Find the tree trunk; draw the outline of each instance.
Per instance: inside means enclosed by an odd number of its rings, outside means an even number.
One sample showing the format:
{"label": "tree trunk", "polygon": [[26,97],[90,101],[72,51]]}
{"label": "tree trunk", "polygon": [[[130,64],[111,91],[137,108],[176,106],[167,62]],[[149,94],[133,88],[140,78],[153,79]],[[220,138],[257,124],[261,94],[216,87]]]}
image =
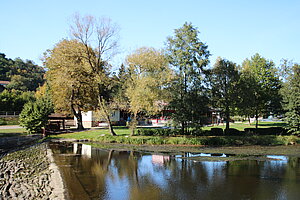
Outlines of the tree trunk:
{"label": "tree trunk", "polygon": [[78,109],[77,113],[76,110],[72,104],[71,106],[71,110],[72,108],[73,113],[77,120],[77,130],[84,130],[84,128],[82,120],[82,114],[80,109]]}
{"label": "tree trunk", "polygon": [[230,118],[230,111],[228,106],[226,106],[226,112],[225,110],[226,114],[226,128],[224,129],[228,130],[230,127],[230,120],[229,122]]}
{"label": "tree trunk", "polygon": [[109,131],[112,136],[116,136],[116,134],[112,126],[111,121],[109,115],[107,115],[107,120]]}
{"label": "tree trunk", "polygon": [[[110,117],[110,113],[108,113],[107,108],[104,104],[103,100],[104,101],[105,100],[101,97],[103,96],[99,95],[98,100],[99,105],[101,110],[102,110],[105,116],[104,116],[108,125],[109,131],[112,136],[116,136],[117,135],[114,131],[111,123]],[[101,91],[99,87],[99,93],[100,94],[100,90]]]}
{"label": "tree trunk", "polygon": [[130,136],[133,136],[135,134],[135,130],[137,125],[137,113],[134,113],[133,116],[132,122],[131,123],[131,127],[130,125],[131,129],[131,133]]}
{"label": "tree trunk", "polygon": [[258,126],[258,109],[256,107],[256,115],[255,113],[256,123],[255,127],[257,130]]}
{"label": "tree trunk", "polygon": [[181,131],[184,136],[185,134],[185,122],[183,120],[181,123]]}

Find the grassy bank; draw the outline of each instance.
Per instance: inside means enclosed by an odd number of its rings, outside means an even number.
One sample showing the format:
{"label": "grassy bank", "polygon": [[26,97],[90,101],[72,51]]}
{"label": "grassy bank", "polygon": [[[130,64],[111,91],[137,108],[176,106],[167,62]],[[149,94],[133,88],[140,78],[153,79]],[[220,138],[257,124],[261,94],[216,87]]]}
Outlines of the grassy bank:
{"label": "grassy bank", "polygon": [[19,128],[15,129],[0,129],[0,137],[9,137],[19,135],[26,134],[26,132],[25,128]]}
{"label": "grassy bank", "polygon": [[88,140],[93,142],[110,143],[128,144],[141,145],[145,144],[152,145],[196,145],[219,146],[229,146],[252,145],[283,145],[296,144],[300,143],[300,138],[296,136],[281,136],[269,135],[259,136],[255,135],[251,136],[201,136],[197,137],[187,136],[167,137],[159,136],[129,136],[130,130],[126,129],[114,129],[119,136],[112,136],[108,135],[108,131],[105,129],[101,129],[97,130],[91,130],[79,132],[62,134],[57,135],[53,135],[49,138],[59,139],[58,138],[70,139],[83,140]]}

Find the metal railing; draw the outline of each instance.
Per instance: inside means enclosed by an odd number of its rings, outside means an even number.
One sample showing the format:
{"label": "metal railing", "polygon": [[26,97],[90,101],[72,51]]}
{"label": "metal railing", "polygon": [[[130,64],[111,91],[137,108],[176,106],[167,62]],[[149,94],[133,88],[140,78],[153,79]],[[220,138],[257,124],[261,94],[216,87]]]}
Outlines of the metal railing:
{"label": "metal railing", "polygon": [[16,116],[14,117],[20,116],[18,115],[22,112],[18,111],[0,111],[0,117],[13,117]]}

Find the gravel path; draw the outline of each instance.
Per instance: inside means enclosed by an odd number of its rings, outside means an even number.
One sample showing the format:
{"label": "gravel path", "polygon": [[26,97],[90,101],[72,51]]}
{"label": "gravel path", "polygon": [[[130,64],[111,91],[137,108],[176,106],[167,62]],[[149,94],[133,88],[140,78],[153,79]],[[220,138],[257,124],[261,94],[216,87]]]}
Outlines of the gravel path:
{"label": "gravel path", "polygon": [[2,125],[4,126],[0,126],[0,129],[16,129],[23,128],[21,126],[17,125]]}

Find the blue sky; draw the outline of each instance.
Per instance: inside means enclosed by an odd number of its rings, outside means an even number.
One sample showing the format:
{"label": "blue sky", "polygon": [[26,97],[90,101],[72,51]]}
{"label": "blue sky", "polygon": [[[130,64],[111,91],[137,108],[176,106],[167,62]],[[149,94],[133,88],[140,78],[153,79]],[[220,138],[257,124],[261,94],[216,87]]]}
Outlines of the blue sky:
{"label": "blue sky", "polygon": [[282,58],[291,59],[295,62],[300,62],[300,55],[298,49],[300,45],[300,18],[299,14],[300,6],[300,1],[294,0],[214,0],[207,1],[197,0],[154,0],[148,1],[134,0],[28,0],[0,0],[1,9],[0,16],[1,20],[0,39],[0,52],[5,53],[8,58],[16,58],[29,59],[41,65],[40,59],[45,51],[54,47],[54,45],[62,39],[70,36],[68,31],[72,16],[76,11],[83,15],[89,14],[98,17],[108,17],[120,26],[120,55],[114,58],[113,62],[116,66],[122,63],[125,57],[136,48],[144,46],[163,48],[167,37],[173,35],[175,29],[180,27],[187,21],[197,27],[200,32],[199,39],[207,44],[211,54],[211,64],[214,64],[215,60],[219,55],[240,65],[245,58],[249,58],[257,52],[266,58],[274,61],[277,66]]}

